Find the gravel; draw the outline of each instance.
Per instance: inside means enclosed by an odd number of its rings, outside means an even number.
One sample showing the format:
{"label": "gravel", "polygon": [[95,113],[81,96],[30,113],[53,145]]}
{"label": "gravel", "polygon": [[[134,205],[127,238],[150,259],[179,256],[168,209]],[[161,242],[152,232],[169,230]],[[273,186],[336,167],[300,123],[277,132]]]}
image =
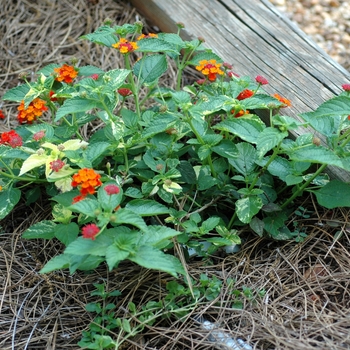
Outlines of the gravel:
{"label": "gravel", "polygon": [[278,10],[294,22],[307,34],[326,52],[336,61],[350,72],[350,0],[270,0],[271,3],[275,5]]}

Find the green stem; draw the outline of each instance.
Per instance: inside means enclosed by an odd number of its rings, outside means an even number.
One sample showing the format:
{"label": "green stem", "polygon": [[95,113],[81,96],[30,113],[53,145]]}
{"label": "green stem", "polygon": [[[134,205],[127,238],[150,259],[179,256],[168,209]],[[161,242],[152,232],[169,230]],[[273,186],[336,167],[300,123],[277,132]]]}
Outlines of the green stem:
{"label": "green stem", "polygon": [[[136,112],[140,121],[141,118],[141,115],[139,99],[138,88],[136,85],[134,80],[132,74],[129,74],[128,79],[129,83],[131,86],[131,88],[134,98]],[[129,59],[128,60],[128,55],[126,55],[125,60],[125,66],[128,70],[132,71],[132,70]]]}
{"label": "green stem", "polygon": [[300,195],[315,178],[321,173],[322,173],[327,166],[327,164],[322,164],[319,169],[315,172],[313,176],[309,179],[288,199],[281,205],[281,209],[283,209],[291,203],[296,197]]}
{"label": "green stem", "polygon": [[[205,143],[203,139],[200,134],[199,134],[194,126],[189,116],[187,119],[187,120],[193,133],[194,133],[196,137],[200,143],[201,145],[205,145]],[[206,158],[208,162],[209,166],[211,170],[212,175],[215,179],[216,175],[216,173],[214,169],[212,161],[211,154],[208,154],[210,155]]]}
{"label": "green stem", "polygon": [[0,175],[14,180],[25,181],[35,183],[47,183],[47,180],[45,179],[38,179],[30,177],[17,176],[12,173],[13,174],[8,174],[5,172],[0,171]]}

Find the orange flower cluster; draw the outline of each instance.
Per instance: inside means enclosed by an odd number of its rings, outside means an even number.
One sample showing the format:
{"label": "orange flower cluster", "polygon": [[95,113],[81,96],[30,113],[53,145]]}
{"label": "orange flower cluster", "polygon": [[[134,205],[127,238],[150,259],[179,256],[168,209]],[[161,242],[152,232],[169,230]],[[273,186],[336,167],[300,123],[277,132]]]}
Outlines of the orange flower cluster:
{"label": "orange flower cluster", "polygon": [[206,76],[207,76],[210,81],[215,81],[216,79],[217,74],[222,75],[225,73],[220,69],[221,65],[220,63],[216,63],[216,59],[212,59],[210,60],[203,60],[199,61],[199,65],[195,67],[197,68],[196,69]]}
{"label": "orange flower cluster", "polygon": [[157,38],[158,36],[157,34],[153,33],[149,33],[148,35],[142,34],[137,38],[138,41],[143,39],[150,38]]}
{"label": "orange flower cluster", "polygon": [[[73,180],[71,184],[74,187],[78,187],[80,192],[83,197],[87,196],[89,194],[94,194],[95,192],[95,188],[101,185],[103,183],[100,181],[101,175],[97,173],[92,169],[84,168],[78,171],[78,173],[73,175]],[[82,199],[84,198],[79,198]]]}
{"label": "orange flower cluster", "polygon": [[131,53],[132,52],[137,49],[138,49],[137,43],[135,42],[130,42],[126,39],[125,38],[121,38],[118,43],[112,44],[112,46],[120,51],[120,53],[125,54]]}
{"label": "orange flower cluster", "polygon": [[283,106],[282,107],[282,108],[291,107],[291,101],[286,98],[283,97],[276,93],[272,96],[274,97],[282,103],[285,105]]}
{"label": "orange flower cluster", "polygon": [[27,108],[25,108],[25,106],[24,101],[21,101],[21,105],[17,108],[19,112],[17,118],[20,124],[26,123],[31,124],[39,117],[41,116],[43,112],[48,110],[49,109],[45,106],[46,102],[45,101],[38,98],[36,98],[29,104]]}
{"label": "orange flower cluster", "polygon": [[63,81],[64,82],[68,84],[72,83],[75,78],[77,77],[78,73],[78,71],[72,66],[70,66],[66,64],[65,64],[62,66],[54,69],[54,70],[58,75],[55,80],[61,82]]}

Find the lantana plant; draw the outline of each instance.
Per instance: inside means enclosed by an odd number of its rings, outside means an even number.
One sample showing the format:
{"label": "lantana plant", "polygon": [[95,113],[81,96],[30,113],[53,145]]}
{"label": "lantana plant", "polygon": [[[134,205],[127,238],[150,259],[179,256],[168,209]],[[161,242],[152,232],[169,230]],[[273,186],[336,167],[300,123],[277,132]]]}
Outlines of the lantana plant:
{"label": "lantana plant", "polygon": [[[142,23],[114,26],[107,22],[94,32],[81,38],[117,51],[125,58],[125,69],[102,70],[94,66],[77,66],[76,62],[48,65],[37,72],[37,80],[20,85],[8,91],[2,99],[18,102],[18,128],[0,134],[0,219],[9,215],[21,198],[23,193],[47,190],[47,195],[53,204],[51,217],[34,224],[23,233],[24,238],[58,239],[65,247],[61,254],[48,260],[41,273],[69,267],[70,272],[93,269],[105,261],[110,269],[116,268],[121,261],[130,260],[144,267],[168,272],[174,276],[185,273],[184,264],[187,252],[191,247],[203,253],[203,242],[207,243],[207,253],[241,242],[241,228],[248,225],[256,234],[276,239],[301,239],[288,224],[288,217],[296,208],[295,200],[305,192],[313,192],[319,204],[327,208],[350,205],[350,185],[335,179],[331,180],[325,172],[327,164],[350,171],[350,86],[344,83],[342,93],[321,105],[317,110],[300,114],[301,122],[282,114],[285,108],[292,108],[291,101],[277,92],[271,95],[263,91],[269,80],[259,74],[254,78],[237,74],[230,63],[225,62],[211,50],[204,47],[202,38],[186,42],[178,33],[142,34]],[[160,79],[171,64],[177,71],[175,87],[163,86]],[[187,85],[182,84],[186,67],[194,68],[201,78]],[[289,131],[305,126],[314,129],[294,139],[289,138]],[[265,124],[257,111],[266,111],[269,117]],[[83,129],[91,130],[86,137]],[[323,145],[318,135],[326,141]]]}

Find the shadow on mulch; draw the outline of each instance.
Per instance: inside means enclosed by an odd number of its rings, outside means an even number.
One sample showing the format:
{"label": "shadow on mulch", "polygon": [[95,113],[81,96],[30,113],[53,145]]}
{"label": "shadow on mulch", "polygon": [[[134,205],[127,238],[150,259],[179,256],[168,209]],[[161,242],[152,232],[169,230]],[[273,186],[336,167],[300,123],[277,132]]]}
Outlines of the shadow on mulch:
{"label": "shadow on mulch", "polygon": [[[190,261],[188,267],[190,275],[197,281],[202,272],[223,282],[220,296],[211,302],[202,303],[184,320],[160,320],[151,327],[146,327],[142,334],[125,342],[122,349],[156,349],[160,350],[205,349],[225,349],[222,344],[210,342],[208,330],[202,329],[196,320],[200,315],[213,322],[233,338],[241,338],[257,349],[350,349],[349,274],[350,249],[348,211],[340,210],[318,214],[316,209],[309,219],[295,218],[296,225],[308,234],[304,242],[274,242],[246,233],[241,234],[246,240],[240,251],[232,255],[214,256],[207,260]],[[92,273],[76,273],[71,276],[65,270],[40,276],[39,271],[50,258],[62,252],[62,247],[58,241],[22,240],[21,233],[33,223],[48,218],[50,214],[50,205],[44,201],[28,207],[23,203],[19,204],[11,215],[1,222],[0,269],[0,346],[1,350],[42,349],[78,349],[77,343],[93,318],[92,314],[85,311],[85,304],[100,300],[90,295],[95,283],[105,283],[107,291],[118,290],[123,294],[114,300],[117,305],[117,317],[129,317],[126,311],[129,302],[134,302],[139,309],[149,301],[159,301],[166,297],[165,282],[172,279],[168,275],[144,269],[130,263],[124,263],[110,273],[104,264]],[[122,67],[121,59],[116,52],[79,40],[79,36],[92,32],[108,17],[119,24],[132,23],[142,18],[126,1],[99,0],[53,1],[18,0],[5,2],[1,9],[0,33],[6,33],[1,39],[0,72],[0,98],[8,89],[19,84],[18,74],[25,71],[30,73],[50,63],[69,62],[74,55],[81,65],[93,64],[105,70]],[[0,107],[8,117],[0,126],[0,131],[7,130],[16,124],[17,104],[0,102]],[[253,299],[238,296],[244,307],[240,310],[233,307],[237,299],[232,291],[250,288],[255,294]],[[266,290],[265,295],[259,297],[257,291]],[[231,279],[235,281],[233,285],[227,282]],[[170,81],[174,78],[169,75],[166,79]]]}

